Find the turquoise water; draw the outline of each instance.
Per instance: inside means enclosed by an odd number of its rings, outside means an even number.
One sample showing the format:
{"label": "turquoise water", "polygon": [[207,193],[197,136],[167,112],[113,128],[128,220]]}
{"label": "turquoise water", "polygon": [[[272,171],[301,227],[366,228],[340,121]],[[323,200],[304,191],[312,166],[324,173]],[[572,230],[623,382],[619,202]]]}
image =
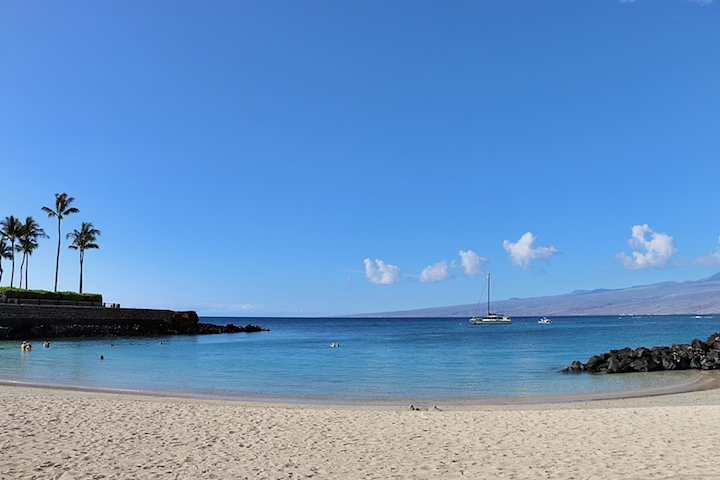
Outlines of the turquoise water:
{"label": "turquoise water", "polygon": [[[272,330],[258,333],[136,338],[55,339],[48,350],[36,339],[32,352],[21,352],[18,341],[0,342],[0,380],[91,388],[118,389],[204,397],[328,403],[391,403],[399,401],[461,403],[481,399],[595,394],[660,387],[682,383],[697,373],[679,372],[615,375],[563,374],[558,371],[575,360],[586,361],[591,355],[617,348],[688,343],[694,338],[704,339],[720,330],[720,316],[699,318],[692,316],[555,317],[552,325],[539,325],[536,318],[515,318],[512,325],[472,326],[464,319],[414,319],[202,318],[207,323],[244,325],[250,322]],[[340,342],[340,348],[330,348],[332,342]]]}

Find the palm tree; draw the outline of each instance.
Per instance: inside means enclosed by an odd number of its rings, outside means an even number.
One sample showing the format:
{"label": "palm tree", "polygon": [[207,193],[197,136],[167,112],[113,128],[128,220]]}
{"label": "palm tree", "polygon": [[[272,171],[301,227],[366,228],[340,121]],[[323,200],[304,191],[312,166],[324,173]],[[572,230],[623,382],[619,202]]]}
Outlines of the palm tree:
{"label": "palm tree", "polygon": [[100,236],[101,232],[93,227],[92,223],[83,222],[79,231],[76,228],[72,233],[67,234],[67,238],[72,238],[72,243],[68,248],[80,251],[80,270],[79,293],[82,293],[83,281],[83,269],[84,253],[86,249],[98,249],[99,247],[96,243],[96,236]]}
{"label": "palm tree", "polygon": [[2,267],[2,259],[11,259],[13,255],[13,251],[10,246],[6,242],[5,237],[0,237],[0,284],[2,281],[3,270]]}
{"label": "palm tree", "polygon": [[16,250],[23,253],[23,259],[21,264],[20,277],[20,286],[22,289],[22,280],[23,264],[25,269],[25,288],[28,289],[28,276],[29,258],[34,250],[38,247],[38,238],[47,236],[44,231],[31,216],[26,218],[25,223],[21,225],[20,231],[18,237],[19,243],[16,247]]}
{"label": "palm tree", "polygon": [[[24,268],[25,256],[23,255],[20,267],[20,273],[19,277],[20,279],[19,284],[19,288],[22,289],[23,269]],[[19,253],[20,252],[22,252],[22,248],[20,244],[19,244],[15,246],[15,251]]]}
{"label": "palm tree", "polygon": [[57,292],[59,261],[61,245],[61,222],[64,217],[71,214],[80,212],[77,208],[69,206],[76,200],[72,197],[68,197],[66,193],[59,194],[55,193],[55,210],[45,206],[41,208],[48,216],[48,218],[56,217],[58,221],[58,241],[55,277],[54,291]]}
{"label": "palm tree", "polygon": [[18,238],[20,230],[22,226],[19,220],[13,216],[9,216],[0,222],[0,232],[5,239],[11,241],[11,254],[12,264],[10,288],[13,288],[14,278],[15,257],[14,253],[16,249],[15,243]]}

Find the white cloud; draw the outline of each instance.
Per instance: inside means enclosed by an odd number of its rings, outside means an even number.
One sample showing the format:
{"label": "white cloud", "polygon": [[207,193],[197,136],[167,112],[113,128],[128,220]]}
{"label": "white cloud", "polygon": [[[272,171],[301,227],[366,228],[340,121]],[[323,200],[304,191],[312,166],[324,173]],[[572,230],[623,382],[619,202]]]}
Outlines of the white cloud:
{"label": "white cloud", "polygon": [[713,252],[709,252],[707,256],[698,258],[696,262],[701,265],[720,265],[720,247]]}
{"label": "white cloud", "polygon": [[237,314],[235,313],[244,314],[264,312],[262,306],[251,304],[235,304],[213,303],[209,304],[196,305],[195,308],[199,308],[205,315],[212,314],[216,315],[219,314]]}
{"label": "white cloud", "polygon": [[[462,268],[465,276],[474,277],[482,273],[483,266],[487,263],[487,259],[479,256],[471,250],[465,251],[460,250],[459,254],[461,258],[461,264],[459,268]],[[453,267],[458,268],[454,261],[453,263]]]}
{"label": "white cloud", "polygon": [[438,282],[446,280],[452,278],[452,274],[449,272],[447,263],[444,261],[438,262],[433,265],[426,267],[421,273],[419,277],[419,282]]}
{"label": "white cloud", "polygon": [[375,267],[369,257],[364,260],[366,275],[368,281],[375,284],[386,285],[399,283],[401,278],[402,273],[400,268],[396,266],[387,264],[381,260],[377,259],[375,261]]}
{"label": "white cloud", "polygon": [[[624,268],[631,270],[642,270],[653,267],[656,268],[666,268],[669,264],[671,260],[678,252],[676,248],[672,237],[664,233],[655,232],[646,224],[642,225],[636,225],[632,227],[632,236],[628,241],[629,246],[633,249],[640,251],[632,251],[632,257],[621,252],[615,256],[622,261]],[[650,241],[645,237],[650,234]]]}
{"label": "white cloud", "polygon": [[[693,263],[704,265],[720,265],[720,247],[717,247],[715,251],[710,251],[707,256],[697,258]],[[720,236],[718,241],[720,244]]]}
{"label": "white cloud", "polygon": [[553,246],[548,246],[533,248],[531,247],[537,237],[530,232],[527,232],[515,243],[505,240],[502,247],[509,253],[512,263],[517,266],[521,266],[525,270],[536,260],[548,261],[552,255],[560,252]]}
{"label": "white cloud", "polygon": [[233,304],[229,305],[227,309],[232,312],[239,312],[246,313],[258,311],[259,307],[257,305],[249,304]]}

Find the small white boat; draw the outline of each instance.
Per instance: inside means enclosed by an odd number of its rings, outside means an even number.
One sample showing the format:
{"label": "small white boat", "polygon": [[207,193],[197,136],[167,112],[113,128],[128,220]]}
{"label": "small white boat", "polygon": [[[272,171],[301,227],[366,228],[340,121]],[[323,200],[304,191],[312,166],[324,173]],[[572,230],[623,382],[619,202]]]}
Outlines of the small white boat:
{"label": "small white boat", "polygon": [[[490,312],[490,274],[488,274],[487,281],[488,296],[487,299],[487,316],[483,317],[480,317],[476,315],[469,319],[470,324],[475,325],[511,324],[513,322],[509,316],[502,314],[496,314]],[[480,305],[478,304],[478,310]]]}
{"label": "small white boat", "polygon": [[538,320],[538,324],[552,324],[552,320],[546,317],[542,317],[542,318]]}

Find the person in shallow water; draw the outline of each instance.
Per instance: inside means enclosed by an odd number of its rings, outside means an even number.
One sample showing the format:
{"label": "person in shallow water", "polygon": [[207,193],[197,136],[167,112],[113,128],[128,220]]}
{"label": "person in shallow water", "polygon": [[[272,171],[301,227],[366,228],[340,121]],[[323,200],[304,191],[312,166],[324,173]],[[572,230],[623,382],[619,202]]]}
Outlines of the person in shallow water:
{"label": "person in shallow water", "polygon": [[25,341],[23,341],[21,345],[21,351],[30,351],[32,347],[32,346],[29,342]]}

